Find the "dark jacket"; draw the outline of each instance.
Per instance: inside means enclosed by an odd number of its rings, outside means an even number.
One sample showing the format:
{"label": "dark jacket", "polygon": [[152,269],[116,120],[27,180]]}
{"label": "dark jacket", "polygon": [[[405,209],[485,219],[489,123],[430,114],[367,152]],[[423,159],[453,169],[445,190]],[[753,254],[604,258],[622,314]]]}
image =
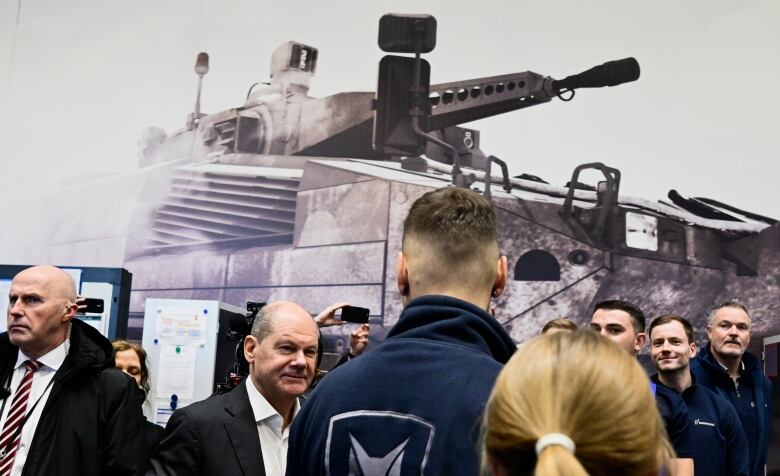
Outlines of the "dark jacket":
{"label": "dark jacket", "polygon": [[694,449],[693,426],[690,420],[689,415],[688,408],[682,398],[675,390],[658,383],[657,378],[653,379],[652,387],[658,409],[662,417],[668,435],[676,454],[677,458],[686,459],[694,457]]}
{"label": "dark jacket", "polygon": [[149,461],[152,455],[154,455],[159,444],[164,434],[164,428],[145,419],[142,424],[142,431],[144,446],[144,451],[143,455],[145,463]]}
{"label": "dark jacket", "polygon": [[[142,421],[141,430],[143,446],[142,447],[142,458],[143,463],[140,469],[144,470],[152,455],[155,453],[156,449],[160,442],[164,433],[164,428],[144,418]],[[145,403],[146,397],[146,392],[140,387],[135,387],[140,401]]]}
{"label": "dark jacket", "polygon": [[413,300],[405,309],[383,343],[374,350],[352,360],[331,372],[315,390],[293,422],[288,453],[287,475],[298,476],[364,474],[474,475],[479,473],[478,437],[482,413],[497,375],[516,349],[516,345],[495,318],[471,303],[444,296],[425,296]]}
{"label": "dark jacket", "polygon": [[[766,463],[772,414],[771,384],[769,380],[763,373],[760,362],[755,356],[746,352],[742,357],[745,368],[739,380],[741,385],[750,385],[754,390],[757,425],[747,425],[743,420],[742,425],[748,440],[754,439],[757,443],[756,447],[749,447],[750,457],[750,476],[763,476]],[[734,382],[723,367],[717,362],[711,352],[708,343],[691,362],[691,372],[697,384],[704,386],[729,401],[736,409],[739,404]]]}
{"label": "dark jacket", "polygon": [[164,435],[151,462],[151,467],[145,474],[179,476],[197,475],[210,476],[219,475],[242,476],[265,476],[265,472],[258,430],[247,392],[245,380],[227,394],[213,396],[205,400],[191,404],[174,412],[166,426]]}
{"label": "dark jacket", "polygon": [[[134,381],[114,367],[113,354],[110,342],[92,327],[74,318],[70,338],[70,349],[62,365],[54,375],[52,387],[36,429],[22,474],[26,476],[56,475],[60,476],[133,475],[138,472],[142,451],[141,429],[142,413]],[[18,348],[10,343],[7,333],[0,334],[0,374],[3,382],[7,382],[17,360]]]}
{"label": "dark jacket", "polygon": [[[696,476],[749,476],[749,462],[747,441],[736,411],[727,400],[704,387],[695,383],[683,391],[681,396],[688,410],[688,417],[692,427],[692,447]],[[658,392],[669,392],[678,393],[674,389],[667,387],[659,381],[656,373],[653,377]]]}

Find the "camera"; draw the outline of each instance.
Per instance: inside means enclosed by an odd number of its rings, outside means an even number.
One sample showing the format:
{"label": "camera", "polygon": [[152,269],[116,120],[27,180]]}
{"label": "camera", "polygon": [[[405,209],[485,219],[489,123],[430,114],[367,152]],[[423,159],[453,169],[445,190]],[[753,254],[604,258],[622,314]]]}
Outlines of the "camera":
{"label": "camera", "polygon": [[262,302],[247,301],[246,306],[246,315],[237,314],[231,317],[228,322],[228,329],[226,335],[228,341],[237,342],[235,350],[235,355],[234,362],[227,371],[225,382],[217,384],[216,394],[222,394],[230,392],[233,388],[240,384],[243,379],[249,374],[249,365],[243,354],[243,346],[244,338],[250,334],[255,319],[260,310],[268,303]]}

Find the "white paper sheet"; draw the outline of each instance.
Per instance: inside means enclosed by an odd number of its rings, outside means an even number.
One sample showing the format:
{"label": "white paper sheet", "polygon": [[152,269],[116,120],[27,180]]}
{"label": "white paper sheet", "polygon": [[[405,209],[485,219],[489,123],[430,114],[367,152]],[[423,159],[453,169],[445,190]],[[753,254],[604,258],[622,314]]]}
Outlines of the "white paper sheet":
{"label": "white paper sheet", "polygon": [[168,421],[173,414],[174,410],[167,408],[158,408],[155,413],[155,415],[153,423],[154,423],[160,426],[165,427]]}
{"label": "white paper sheet", "polygon": [[201,345],[206,343],[206,338],[207,316],[203,311],[190,308],[173,308],[171,309],[161,308],[156,323],[156,334],[157,338],[161,344],[194,345]]}
{"label": "white paper sheet", "polygon": [[156,393],[159,398],[169,399],[172,395],[176,395],[179,400],[193,398],[193,390],[195,378],[196,352],[198,346],[190,345],[180,345],[160,344],[159,363],[156,382]]}

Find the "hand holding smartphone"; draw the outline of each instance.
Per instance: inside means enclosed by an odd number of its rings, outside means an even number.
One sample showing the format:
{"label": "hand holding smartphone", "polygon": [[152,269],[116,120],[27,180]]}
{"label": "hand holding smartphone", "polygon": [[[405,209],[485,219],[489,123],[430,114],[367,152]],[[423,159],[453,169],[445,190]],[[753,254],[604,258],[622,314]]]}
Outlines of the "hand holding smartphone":
{"label": "hand holding smartphone", "polygon": [[102,314],[104,311],[104,299],[93,298],[79,297],[75,300],[78,307],[77,314],[81,315],[84,314]]}
{"label": "hand holding smartphone", "polygon": [[365,324],[369,322],[370,309],[366,308],[359,307],[353,306],[344,306],[341,310],[341,314],[340,318],[342,321],[361,324]]}

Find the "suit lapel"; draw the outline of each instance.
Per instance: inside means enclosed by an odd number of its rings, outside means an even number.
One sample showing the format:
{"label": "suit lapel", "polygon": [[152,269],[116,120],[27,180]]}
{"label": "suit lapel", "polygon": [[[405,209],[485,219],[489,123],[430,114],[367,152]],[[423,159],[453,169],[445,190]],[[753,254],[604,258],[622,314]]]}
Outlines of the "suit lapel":
{"label": "suit lapel", "polygon": [[225,405],[225,410],[229,414],[224,424],[226,431],[236,455],[237,460],[244,476],[266,476],[257,426],[253,412],[250,405],[246,387],[246,378],[242,383],[231,391]]}

